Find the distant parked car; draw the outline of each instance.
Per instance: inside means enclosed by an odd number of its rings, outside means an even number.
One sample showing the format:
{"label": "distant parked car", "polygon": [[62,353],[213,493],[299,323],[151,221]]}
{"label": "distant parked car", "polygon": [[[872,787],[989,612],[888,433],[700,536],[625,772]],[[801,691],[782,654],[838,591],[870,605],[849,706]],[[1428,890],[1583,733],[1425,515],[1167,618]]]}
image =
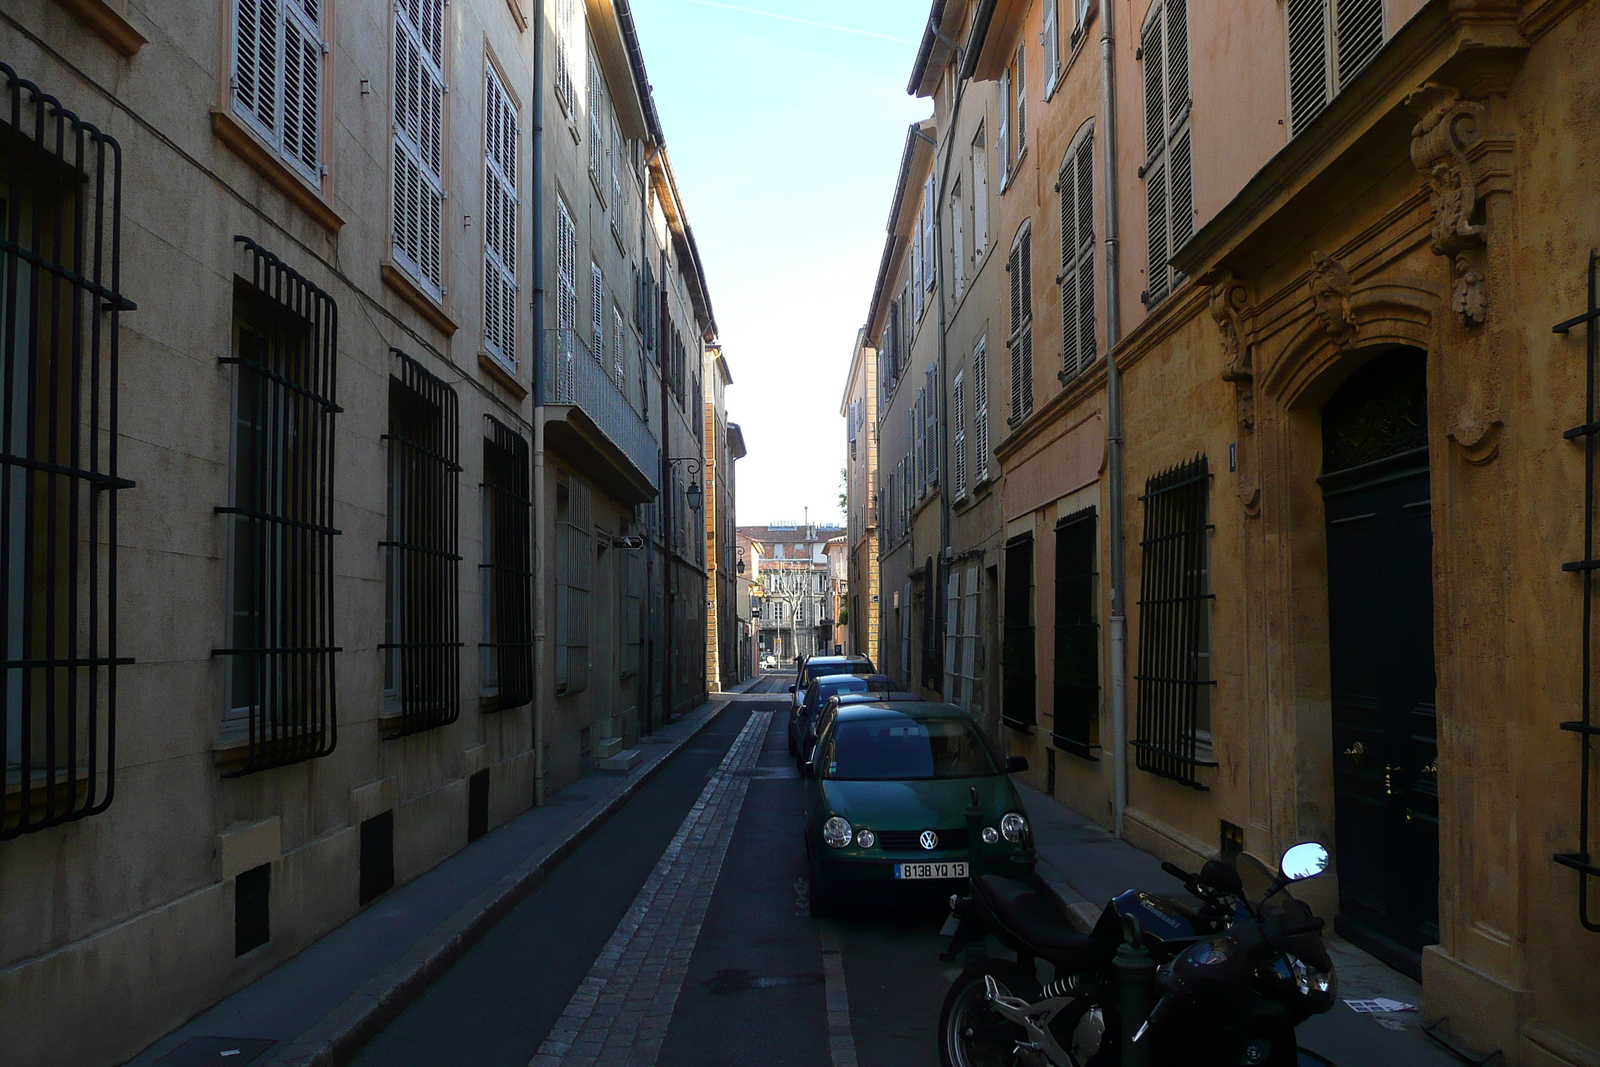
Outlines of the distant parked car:
{"label": "distant parked car", "polygon": [[791,756],[802,759],[810,750],[809,740],[814,734],[813,724],[824,703],[834,696],[843,693],[862,693],[871,692],[879,695],[879,699],[887,699],[887,694],[901,689],[894,680],[884,675],[840,673],[820,676],[814,679],[806,689],[800,702],[791,709],[788,726],[788,745]]}
{"label": "distant parked car", "polygon": [[838,691],[822,700],[808,722],[809,730],[801,735],[799,759],[803,763],[811,759],[817,741],[842,708],[852,707],[872,703],[924,703],[924,698],[913,692],[897,689],[885,691]]}
{"label": "distant parked car", "polygon": [[777,659],[775,655],[769,653],[762,658],[762,669],[769,671],[775,670],[777,666]]}
{"label": "distant parked car", "polygon": [[801,659],[798,664],[796,684],[789,688],[792,695],[791,711],[799,707],[804,698],[805,690],[813,679],[827,675],[842,674],[870,675],[876,673],[872,660],[864,655],[842,656],[824,656],[815,655]]}

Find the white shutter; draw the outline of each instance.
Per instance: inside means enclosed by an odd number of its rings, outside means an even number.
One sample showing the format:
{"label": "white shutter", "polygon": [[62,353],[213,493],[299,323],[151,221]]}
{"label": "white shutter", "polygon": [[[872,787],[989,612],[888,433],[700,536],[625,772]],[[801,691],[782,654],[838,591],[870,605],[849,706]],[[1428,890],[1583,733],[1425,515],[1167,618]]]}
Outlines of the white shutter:
{"label": "white shutter", "polygon": [[1025,45],[1018,47],[1015,60],[1016,70],[1016,109],[1013,136],[1015,143],[1015,155],[1019,160],[1026,150],[1027,140],[1026,114],[1027,110],[1027,91],[1025,61]]}
{"label": "white shutter", "polygon": [[604,276],[601,265],[591,262],[591,326],[593,347],[591,353],[596,362],[604,368],[605,362]]}
{"label": "white shutter", "polygon": [[570,53],[572,29],[575,19],[575,0],[557,0],[556,23],[554,35],[556,50],[556,66],[555,89],[557,99],[567,116],[572,116],[575,102]]}
{"label": "white shutter", "polygon": [[605,163],[605,142],[603,117],[605,104],[603,84],[598,72],[596,59],[591,52],[588,58],[588,87],[587,100],[589,115],[589,168],[602,204],[606,201],[604,193]]}
{"label": "white shutter", "polygon": [[920,390],[911,406],[909,413],[911,436],[911,450],[909,456],[909,475],[908,488],[915,485],[915,492],[909,495],[914,499],[919,499],[924,485],[921,468],[923,453],[923,427],[922,410],[924,395]]}
{"label": "white shutter", "polygon": [[975,142],[972,153],[973,177],[973,210],[974,214],[973,259],[975,263],[982,258],[988,243],[988,223],[989,197],[987,153],[980,134],[979,140]]}
{"label": "white shutter", "polygon": [[933,291],[936,280],[936,246],[934,228],[937,208],[934,192],[934,180],[931,174],[924,183],[922,224],[924,232],[923,237],[923,276],[925,289]]}
{"label": "white shutter", "polygon": [[1002,192],[1006,186],[1011,170],[1010,141],[1009,137],[1011,106],[1011,77],[1009,69],[1001,73],[999,92],[1000,109],[998,130],[996,140],[996,148]]}
{"label": "white shutter", "polygon": [[515,374],[517,363],[516,333],[518,309],[516,271],[516,245],[518,221],[518,202],[516,191],[518,148],[517,115],[510,97],[491,64],[486,63],[485,122],[485,176],[484,241],[485,349]]}
{"label": "white shutter", "polygon": [[621,310],[613,306],[612,325],[612,342],[614,378],[620,390],[625,388],[625,357],[624,346],[625,338],[623,318]]}
{"label": "white shutter", "polygon": [[1337,46],[1338,83],[1341,90],[1348,85],[1382,47],[1384,36],[1384,13],[1382,0],[1336,0],[1336,16],[1335,23]]}
{"label": "white shutter", "polygon": [[1329,98],[1328,28],[1327,19],[1329,0],[1288,0],[1287,7],[1289,65],[1290,130],[1291,136],[1300,132],[1324,109]]}
{"label": "white shutter", "polygon": [[1043,9],[1043,21],[1042,44],[1044,55],[1044,90],[1046,95],[1050,94],[1054,87],[1060,72],[1060,17],[1059,10],[1060,0],[1044,0]]}
{"label": "white shutter", "polygon": [[958,301],[964,292],[966,279],[965,226],[965,208],[960,195],[958,186],[956,193],[951,197],[950,208],[952,224],[952,245],[951,258],[954,276],[954,296]]}
{"label": "white shutter", "polygon": [[959,647],[960,579],[960,572],[952,569],[947,579],[946,602],[946,619],[944,653],[945,692],[955,704],[965,706],[959,688],[960,667],[958,659]]}
{"label": "white shutter", "polygon": [[926,372],[926,398],[924,409],[925,432],[924,437],[925,456],[924,461],[925,481],[930,487],[941,479],[939,437],[940,389],[936,366],[929,365]]}
{"label": "white shutter", "polygon": [[576,289],[576,239],[574,223],[564,200],[557,195],[556,255],[557,279],[556,307],[559,350],[559,363],[555,380],[556,402],[570,402],[573,398],[576,321],[578,304]]}
{"label": "white shutter", "polygon": [[323,51],[318,0],[233,0],[234,23],[231,88],[234,111],[297,170],[317,184],[321,179],[320,134],[320,98]]}
{"label": "white shutter", "polygon": [[1189,78],[1186,0],[1167,0],[1165,12],[1167,43],[1166,55],[1167,65],[1166,79],[1167,117],[1169,129],[1179,122],[1188,106],[1190,97]]}
{"label": "white shutter", "polygon": [[442,296],[442,127],[444,84],[442,65],[443,0],[401,0],[396,9],[395,37],[393,238],[395,261],[426,291],[437,298]]}
{"label": "white shutter", "polygon": [[973,421],[975,458],[974,469],[974,484],[984,482],[988,477],[987,466],[989,459],[988,434],[986,338],[980,338],[973,353],[973,384],[974,412]]}
{"label": "white shutter", "polygon": [[953,496],[958,500],[966,496],[966,423],[964,383],[964,372],[958,372],[952,384],[953,454]]}
{"label": "white shutter", "polygon": [[1069,380],[1087,369],[1095,357],[1093,197],[1093,130],[1087,132],[1065,160],[1058,182],[1061,193],[1062,261],[1061,285],[1063,354],[1062,376]]}

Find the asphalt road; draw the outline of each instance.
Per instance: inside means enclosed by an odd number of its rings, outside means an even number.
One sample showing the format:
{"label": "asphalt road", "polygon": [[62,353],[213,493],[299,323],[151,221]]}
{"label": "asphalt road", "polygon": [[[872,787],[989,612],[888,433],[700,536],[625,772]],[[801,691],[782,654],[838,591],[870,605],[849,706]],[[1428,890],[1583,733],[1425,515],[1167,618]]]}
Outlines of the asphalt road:
{"label": "asphalt road", "polygon": [[940,1004],[956,968],[940,963],[942,910],[879,909],[822,921],[809,918],[801,834],[802,784],[785,749],[788,675],[774,675],[736,701],[421,998],[357,1055],[359,1067],[509,1067],[610,1064],[623,1048],[633,1067],[735,1067],[758,1063],[775,1067],[913,1067],[938,1064],[935,1035]]}

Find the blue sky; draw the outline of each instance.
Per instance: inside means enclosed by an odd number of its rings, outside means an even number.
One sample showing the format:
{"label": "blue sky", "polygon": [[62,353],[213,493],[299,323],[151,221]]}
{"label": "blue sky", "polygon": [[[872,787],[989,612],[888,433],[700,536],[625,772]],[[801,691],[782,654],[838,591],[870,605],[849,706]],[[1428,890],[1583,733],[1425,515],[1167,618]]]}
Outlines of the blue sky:
{"label": "blue sky", "polygon": [[889,203],[907,125],[930,114],[932,102],[909,97],[905,90],[929,0],[731,0],[635,0],[633,9],[668,149],[708,276],[711,297],[735,384],[728,397],[729,418],[742,426],[750,453],[737,467],[738,514],[741,525],[802,518],[807,507],[814,522],[838,518],[837,499],[845,449],[844,424],[838,413],[855,334],[864,319],[883,243]]}

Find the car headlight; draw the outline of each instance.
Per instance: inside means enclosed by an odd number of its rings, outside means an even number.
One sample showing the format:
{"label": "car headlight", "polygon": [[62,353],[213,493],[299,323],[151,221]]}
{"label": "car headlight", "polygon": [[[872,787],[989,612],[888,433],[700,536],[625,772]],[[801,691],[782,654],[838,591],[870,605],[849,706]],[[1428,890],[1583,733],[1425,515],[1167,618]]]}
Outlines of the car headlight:
{"label": "car headlight", "polygon": [[822,834],[824,842],[831,848],[845,848],[850,844],[853,834],[851,824],[842,817],[835,816],[830,818],[824,823]]}
{"label": "car headlight", "polygon": [[996,827],[989,826],[983,828],[981,833],[982,841],[987,844],[994,844],[999,840],[1000,834]]}
{"label": "car headlight", "polygon": [[1027,839],[1028,831],[1028,825],[1026,819],[1018,813],[1006,813],[1000,821],[1000,831],[1006,840],[1015,844],[1021,844]]}
{"label": "car headlight", "polygon": [[856,833],[856,841],[859,846],[863,848],[872,848],[876,842],[876,838],[874,832],[869,829],[863,829]]}

